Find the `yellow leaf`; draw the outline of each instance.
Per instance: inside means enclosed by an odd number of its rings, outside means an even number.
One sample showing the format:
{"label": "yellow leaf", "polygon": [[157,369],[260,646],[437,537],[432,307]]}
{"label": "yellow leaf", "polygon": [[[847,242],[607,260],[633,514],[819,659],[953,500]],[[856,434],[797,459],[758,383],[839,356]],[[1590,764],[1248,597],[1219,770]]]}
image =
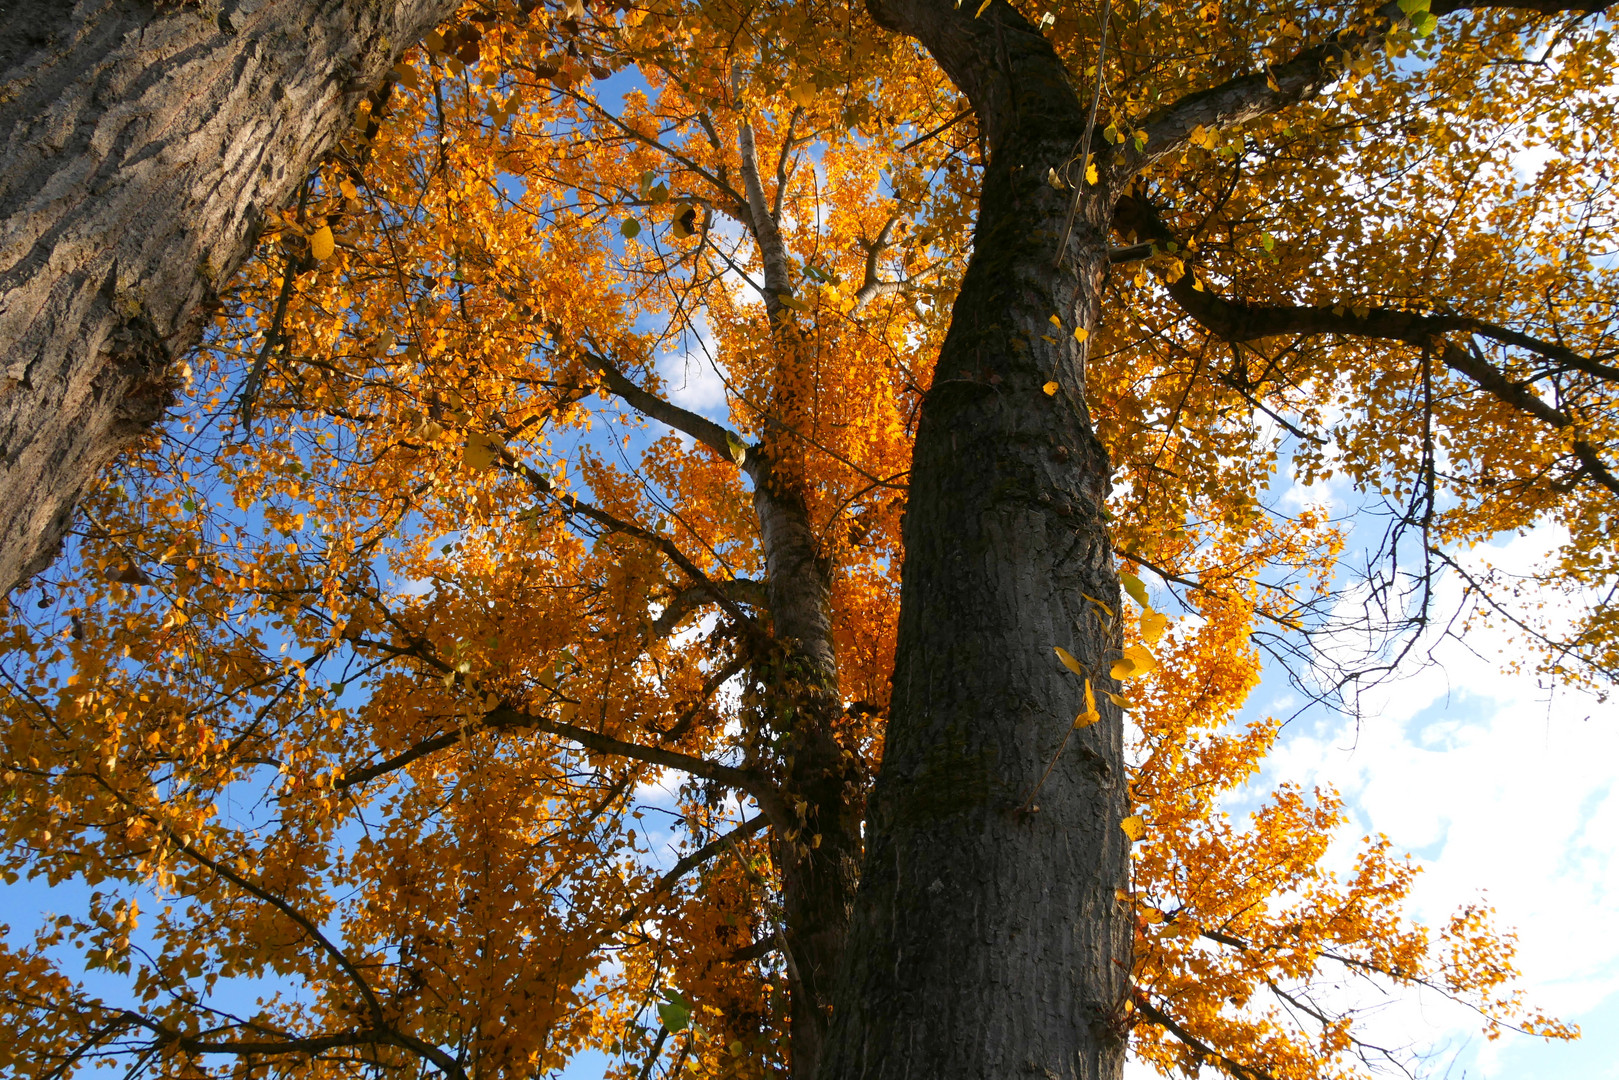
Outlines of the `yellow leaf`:
{"label": "yellow leaf", "polygon": [[1049,396],[1055,396],[1059,389],[1059,384],[1055,381],[1048,381],[1043,385],[1042,389],[1045,394]]}
{"label": "yellow leaf", "polygon": [[1132,815],[1120,821],[1120,827],[1124,831],[1131,841],[1138,841],[1144,836],[1146,829],[1146,823],[1140,815]]}
{"label": "yellow leaf", "polygon": [[499,441],[488,435],[474,432],[468,435],[462,458],[464,464],[478,472],[491,468],[498,456]]}
{"label": "yellow leaf", "polygon": [[794,104],[807,109],[813,105],[816,94],[816,88],[813,82],[805,81],[790,88],[787,93],[789,98]]}
{"label": "yellow leaf", "polygon": [[1088,340],[1089,332],[1083,327],[1076,327],[1073,335],[1076,342],[1082,343]]}
{"label": "yellow leaf", "polygon": [[1168,620],[1163,614],[1149,609],[1142,614],[1140,624],[1142,637],[1149,644],[1155,644],[1161,639],[1167,628]]}
{"label": "yellow leaf", "polygon": [[1122,710],[1128,710],[1133,708],[1133,704],[1123,696],[1113,692],[1108,691],[1104,691],[1104,694],[1111,702]]}
{"label": "yellow leaf", "polygon": [[744,465],[747,457],[747,446],[727,431],[726,436],[727,447],[733,461],[739,466]]}
{"label": "yellow leaf", "polygon": [[324,260],[332,255],[335,247],[334,237],[330,227],[324,225],[312,233],[310,237],[310,246],[311,254],[318,260]]}
{"label": "yellow leaf", "polygon": [[1085,675],[1085,668],[1072,654],[1060,646],[1055,646],[1054,651],[1065,667],[1072,672],[1078,675]]}
{"label": "yellow leaf", "polygon": [[989,7],[993,0],[983,0],[983,3],[979,6],[974,15],[974,18],[981,16],[985,10]]}
{"label": "yellow leaf", "polygon": [[1132,898],[1130,893],[1124,889],[1116,889],[1115,894],[1115,899],[1119,902],[1129,902]]}
{"label": "yellow leaf", "polygon": [[1113,617],[1114,613],[1111,607],[1102,601],[1081,592],[1081,596],[1095,606],[1099,608],[1108,615],[1109,619]]}
{"label": "yellow leaf", "polygon": [[350,179],[345,178],[339,182],[339,189],[346,198],[353,199],[358,197],[357,189]]}
{"label": "yellow leaf", "polygon": [[1053,325],[1060,328],[1062,324],[1058,315],[1054,314],[1049,316],[1048,321]]}
{"label": "yellow leaf", "polygon": [[1085,179],[1088,184],[1095,185],[1098,181],[1098,172],[1096,166],[1088,156],[1085,174]]}
{"label": "yellow leaf", "polygon": [[1121,584],[1128,595],[1140,606],[1145,609],[1150,607],[1146,590],[1143,582],[1136,575],[1126,572],[1121,572],[1119,576]]}
{"label": "yellow leaf", "polygon": [[[1125,648],[1121,660],[1114,664],[1112,672],[1115,678],[1128,678],[1149,673],[1156,668],[1157,663],[1151,652],[1142,646],[1136,645]],[[1122,666],[1125,671],[1119,673]]]}
{"label": "yellow leaf", "polygon": [[1085,710],[1075,719],[1073,727],[1078,728],[1086,727],[1099,721],[1101,717],[1096,706],[1096,701],[1090,680],[1086,678],[1085,683]]}

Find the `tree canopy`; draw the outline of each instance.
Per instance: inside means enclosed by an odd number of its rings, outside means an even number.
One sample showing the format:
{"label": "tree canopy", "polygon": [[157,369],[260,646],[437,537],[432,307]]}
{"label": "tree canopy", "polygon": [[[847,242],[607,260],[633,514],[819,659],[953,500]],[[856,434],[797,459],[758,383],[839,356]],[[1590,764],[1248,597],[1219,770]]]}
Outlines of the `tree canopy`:
{"label": "tree canopy", "polygon": [[[5,873],[87,883],[90,901],[0,951],[0,1063],[23,1077],[63,1077],[103,1062],[159,1076],[539,1075],[600,1047],[617,1078],[809,1076],[822,1053],[892,697],[915,426],[926,401],[1018,395],[1088,417],[1112,467],[1105,506],[1041,492],[1044,512],[1105,517],[1126,594],[1082,598],[1111,651],[1102,666],[1058,640],[1038,656],[1082,705],[1044,735],[1045,770],[1016,780],[1021,821],[1124,710],[1129,882],[1113,896],[1131,928],[1129,992],[1101,1019],[1163,1073],[1289,1078],[1361,1075],[1405,1060],[1360,1038],[1356,987],[1427,985],[1477,1007],[1483,1029],[1573,1035],[1512,989],[1512,938],[1479,906],[1429,928],[1403,914],[1416,864],[1374,835],[1346,877],[1322,862],[1345,811],[1335,792],[1279,787],[1236,816],[1285,720],[1243,712],[1267,659],[1284,661],[1329,704],[1344,701],[1437,619],[1491,620],[1521,635],[1526,666],[1600,691],[1618,663],[1610,534],[1616,505],[1613,41],[1601,9],[1405,0],[1396,5],[1247,2],[939,5],[938,18],[1057,60],[1090,120],[1062,159],[1020,158],[979,88],[945,76],[896,5],[787,0],[564,4],[471,0],[362,104],[352,131],[266,232],[187,367],[172,418],[90,494],[71,556],[11,604],[4,630]],[[991,168],[1047,186],[1107,247],[1093,308],[1050,311],[1042,338],[1085,359],[1034,385],[936,359],[977,310],[958,301]],[[1550,520],[1567,539],[1532,580],[1474,579],[1467,612],[1436,611],[1429,587],[1461,547]],[[1390,524],[1367,572],[1340,565],[1347,527],[1322,508],[1282,509],[1279,484],[1348,481]],[[1584,605],[1571,632],[1543,612],[1548,595]],[[1040,452],[1064,463],[1088,451],[1032,433]],[[1336,646],[1347,632],[1374,635],[1356,661]],[[953,789],[906,804],[946,815]]]}

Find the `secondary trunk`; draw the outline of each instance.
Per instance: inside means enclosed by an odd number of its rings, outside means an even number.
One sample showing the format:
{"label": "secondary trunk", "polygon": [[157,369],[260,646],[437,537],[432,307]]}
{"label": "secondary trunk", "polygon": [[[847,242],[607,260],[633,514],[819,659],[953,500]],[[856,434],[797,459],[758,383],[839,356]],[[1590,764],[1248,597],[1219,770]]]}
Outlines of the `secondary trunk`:
{"label": "secondary trunk", "polygon": [[0,315],[0,595],[49,564],[67,530],[74,503],[101,467],[160,418],[171,397],[173,360],[198,341],[209,300],[249,252],[265,215],[281,207],[350,122],[361,97],[379,84],[405,47],[455,9],[457,0],[229,0],[206,4],[118,0],[0,0]]}
{"label": "secondary trunk", "polygon": [[[1072,193],[1053,189],[1046,174],[1071,162],[1083,134],[1083,109],[1059,61],[1034,28],[1000,3],[978,18],[946,1],[896,0],[875,10],[880,20],[921,40],[973,102],[989,147],[972,256],[919,424],[904,533],[906,548],[891,721],[867,823],[866,858],[821,1076],[1105,1080],[1122,1074],[1130,982],[1130,911],[1115,896],[1128,882],[1128,841],[1119,824],[1128,806],[1120,713],[1102,697],[1118,647],[1116,574],[1101,512],[1110,470],[1084,407],[1084,348],[1074,330],[1093,326],[1107,258],[1106,199],[1087,194],[1070,231],[1064,226]],[[1090,670],[1103,720],[1073,734],[1041,782],[1083,704],[1085,679],[1064,669],[1052,647],[1064,646]]]}
{"label": "secondary trunk", "polygon": [[766,558],[773,631],[780,648],[769,673],[759,673],[766,686],[772,728],[780,734],[780,787],[784,802],[800,817],[796,834],[775,833],[771,850],[782,875],[782,935],[791,988],[791,1077],[795,1080],[816,1080],[830,1011],[832,989],[841,957],[859,874],[862,785],[857,761],[838,741],[836,728],[843,709],[831,629],[830,592],[798,479],[802,474],[788,462],[767,473],[754,498]]}

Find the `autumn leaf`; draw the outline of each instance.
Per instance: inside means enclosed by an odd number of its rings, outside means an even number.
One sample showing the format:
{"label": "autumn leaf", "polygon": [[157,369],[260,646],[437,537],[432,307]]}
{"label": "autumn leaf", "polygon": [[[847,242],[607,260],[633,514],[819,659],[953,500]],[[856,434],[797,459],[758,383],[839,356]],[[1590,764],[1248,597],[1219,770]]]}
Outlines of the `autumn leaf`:
{"label": "autumn leaf", "polygon": [[1135,678],[1149,673],[1157,667],[1157,661],[1149,651],[1141,646],[1129,646],[1124,649],[1121,658],[1113,664],[1110,672],[1113,678],[1118,679]]}
{"label": "autumn leaf", "polygon": [[1119,576],[1121,585],[1129,596],[1141,607],[1145,609],[1150,608],[1148,596],[1144,583],[1136,575],[1126,572],[1121,572]]}
{"label": "autumn leaf", "polygon": [[1084,690],[1085,698],[1085,708],[1074,721],[1073,728],[1083,728],[1095,723],[1101,719],[1097,706],[1095,696],[1089,678],[1086,677]]}
{"label": "autumn leaf", "polygon": [[462,457],[463,463],[475,471],[482,471],[488,469],[499,459],[501,446],[497,439],[485,433],[474,432],[468,434]]}
{"label": "autumn leaf", "polygon": [[325,260],[333,254],[335,246],[334,236],[330,227],[323,225],[311,233],[309,242],[311,255],[318,260]]}

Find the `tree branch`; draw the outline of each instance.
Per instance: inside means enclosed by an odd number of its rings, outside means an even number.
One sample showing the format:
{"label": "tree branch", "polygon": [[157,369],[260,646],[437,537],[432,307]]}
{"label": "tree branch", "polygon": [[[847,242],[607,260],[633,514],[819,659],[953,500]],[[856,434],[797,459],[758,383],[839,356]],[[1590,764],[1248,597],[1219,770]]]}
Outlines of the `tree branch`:
{"label": "tree branch", "polygon": [[[1437,347],[1442,363],[1497,399],[1560,430],[1577,426],[1574,418],[1536,395],[1527,384],[1514,381],[1481,355],[1445,338],[1447,334],[1475,335],[1534,354],[1550,362],[1583,371],[1605,381],[1619,381],[1619,369],[1562,346],[1467,315],[1429,314],[1377,307],[1356,310],[1342,306],[1283,306],[1243,304],[1222,298],[1188,272],[1164,286],[1178,306],[1213,335],[1236,344],[1283,335],[1334,335],[1398,341],[1421,348]],[[1138,193],[1119,199],[1114,224],[1165,246],[1175,238],[1155,207]],[[1619,479],[1590,442],[1576,437],[1569,443],[1585,472],[1609,491],[1619,495]]]}
{"label": "tree branch", "polygon": [[[1138,126],[1148,134],[1144,148],[1137,150],[1132,142],[1123,143],[1109,151],[1108,167],[1102,170],[1116,183],[1158,161],[1182,152],[1196,128],[1221,129],[1266,115],[1311,98],[1340,78],[1349,58],[1369,48],[1379,48],[1391,29],[1409,19],[1396,2],[1385,3],[1361,26],[1345,28],[1324,41],[1298,52],[1292,59],[1259,73],[1236,77],[1214,87],[1188,95],[1149,116]],[[1588,14],[1607,10],[1614,0],[1433,0],[1430,9],[1435,16],[1479,8],[1508,8],[1543,14]]]}
{"label": "tree branch", "polygon": [[651,889],[618,917],[618,927],[627,926],[653,904],[669,893],[685,874],[727,850],[736,844],[759,833],[771,823],[768,812],[756,816],[683,857],[653,885]]}
{"label": "tree branch", "polygon": [[759,247],[765,276],[765,302],[772,327],[784,325],[791,319],[783,299],[790,299],[793,294],[787,253],[776,220],[770,211],[760,180],[754,134],[751,125],[745,120],[739,124],[738,139],[740,166],[752,222],[751,231]]}
{"label": "tree branch", "polygon": [[727,581],[689,587],[677,593],[653,623],[650,637],[658,639],[668,636],[685,616],[706,603],[716,602],[712,591],[716,585],[732,603],[746,604],[761,610],[768,610],[768,596],[764,583],[748,579],[732,579]]}
{"label": "tree branch", "polygon": [[1204,1058],[1219,1062],[1224,1069],[1233,1075],[1246,1080],[1275,1080],[1270,1074],[1244,1065],[1235,1061],[1193,1035],[1170,1016],[1152,1004],[1145,994],[1139,994],[1135,999],[1137,1009],[1145,1019],[1165,1029]]}
{"label": "tree branch", "polygon": [[602,369],[608,389],[638,411],[692,437],[725,457],[734,459],[737,447],[742,447],[745,452],[741,467],[757,480],[756,470],[763,464],[755,447],[750,447],[739,436],[722,425],[676,405],[642,388],[623,374],[612,361],[594,350],[586,351],[587,357]]}

